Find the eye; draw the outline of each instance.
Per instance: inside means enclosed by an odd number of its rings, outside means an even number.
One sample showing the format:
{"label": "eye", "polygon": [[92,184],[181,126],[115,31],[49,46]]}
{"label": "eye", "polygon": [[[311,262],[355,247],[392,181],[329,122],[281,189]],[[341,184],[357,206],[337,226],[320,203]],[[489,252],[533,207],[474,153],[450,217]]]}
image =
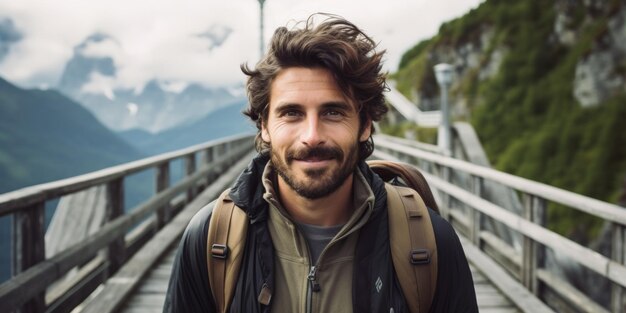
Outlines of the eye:
{"label": "eye", "polygon": [[290,119],[296,119],[300,118],[303,114],[300,110],[292,109],[288,109],[290,110],[285,110],[281,112],[279,116],[283,118]]}
{"label": "eye", "polygon": [[336,109],[329,109],[325,111],[324,111],[323,115],[328,118],[333,119],[341,119],[346,115],[344,111]]}

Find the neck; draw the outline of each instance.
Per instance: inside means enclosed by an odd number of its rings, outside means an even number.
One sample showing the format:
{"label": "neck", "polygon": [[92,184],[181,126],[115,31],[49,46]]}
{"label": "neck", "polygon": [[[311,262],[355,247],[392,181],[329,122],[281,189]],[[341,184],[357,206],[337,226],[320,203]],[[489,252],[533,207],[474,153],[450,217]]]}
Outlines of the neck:
{"label": "neck", "polygon": [[281,202],[285,209],[295,221],[306,224],[320,226],[331,226],[343,224],[347,222],[352,211],[352,188],[354,175],[350,175],[339,188],[327,196],[322,198],[314,199],[309,199],[301,196],[288,186],[286,182],[279,175],[278,180],[278,188]]}

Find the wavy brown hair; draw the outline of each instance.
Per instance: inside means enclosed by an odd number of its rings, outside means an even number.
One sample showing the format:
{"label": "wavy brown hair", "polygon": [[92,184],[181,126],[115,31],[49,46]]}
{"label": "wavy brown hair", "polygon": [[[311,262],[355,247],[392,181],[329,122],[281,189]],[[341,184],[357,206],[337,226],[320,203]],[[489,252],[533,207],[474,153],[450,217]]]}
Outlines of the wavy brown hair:
{"label": "wavy brown hair", "polygon": [[[255,122],[259,131],[256,137],[256,147],[258,152],[269,150],[269,144],[261,139],[261,126],[267,122],[271,84],[281,70],[292,67],[319,67],[327,69],[331,72],[344,95],[356,103],[360,119],[360,133],[368,120],[379,121],[388,110],[384,100],[383,92],[387,87],[385,79],[386,75],[382,71],[382,58],[385,51],[376,51],[377,44],[354,24],[338,16],[323,14],[314,14],[307,19],[303,27],[289,30],[285,27],[278,28],[273,35],[268,51],[258,63],[254,69],[250,69],[246,64],[242,64],[241,69],[248,77],[246,87],[250,105],[242,112]],[[368,140],[359,144],[359,159],[363,160],[370,156],[375,148],[371,136]],[[321,15],[327,18],[315,27],[314,18]],[[371,132],[374,133],[374,125]]]}

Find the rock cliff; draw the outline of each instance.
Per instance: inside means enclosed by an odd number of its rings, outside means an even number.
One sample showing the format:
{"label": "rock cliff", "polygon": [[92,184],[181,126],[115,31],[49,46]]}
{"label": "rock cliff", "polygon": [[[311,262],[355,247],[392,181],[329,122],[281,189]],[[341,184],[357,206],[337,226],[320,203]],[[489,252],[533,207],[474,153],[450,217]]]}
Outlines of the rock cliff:
{"label": "rock cliff", "polygon": [[[450,91],[453,119],[469,121],[474,126],[492,164],[498,169],[609,202],[623,204],[626,173],[626,19],[626,3],[621,0],[556,0],[546,1],[522,0],[518,1],[486,0],[477,8],[457,19],[444,23],[436,36],[421,42],[404,54],[397,72],[393,74],[398,89],[423,109],[439,107],[439,92],[433,71],[434,64],[445,62],[454,65],[456,77]],[[549,204],[547,227],[571,239],[605,254],[610,254],[609,228],[598,220],[565,207]],[[548,266],[598,302],[607,306],[609,282],[598,278],[591,272],[553,255],[548,255]]]}
{"label": "rock cliff", "polygon": [[[626,140],[622,124],[626,117],[626,5],[618,0],[588,0],[516,1],[488,0],[464,16],[442,24],[437,35],[421,42],[404,54],[397,72],[392,75],[399,90],[423,109],[436,109],[439,105],[439,91],[433,71],[433,65],[444,62],[454,65],[456,77],[450,89],[453,119],[470,121],[474,125],[490,159],[497,168],[607,201],[616,202],[621,182],[626,172]],[[570,231],[573,225],[563,225],[562,229]]]}

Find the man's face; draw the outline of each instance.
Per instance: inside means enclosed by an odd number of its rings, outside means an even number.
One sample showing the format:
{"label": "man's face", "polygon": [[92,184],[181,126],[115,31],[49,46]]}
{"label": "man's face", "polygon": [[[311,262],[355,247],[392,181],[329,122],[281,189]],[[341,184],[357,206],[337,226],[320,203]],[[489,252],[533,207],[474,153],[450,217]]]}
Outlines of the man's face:
{"label": "man's face", "polygon": [[320,68],[311,68],[293,67],[282,70],[276,77],[271,86],[267,120],[262,127],[262,139],[271,145],[271,160],[282,181],[301,196],[310,199],[317,199],[328,195],[337,189],[353,174],[358,158],[358,143],[368,139],[370,135],[370,125],[365,125],[364,130],[359,135],[359,116],[354,102],[346,98],[328,70]]}

